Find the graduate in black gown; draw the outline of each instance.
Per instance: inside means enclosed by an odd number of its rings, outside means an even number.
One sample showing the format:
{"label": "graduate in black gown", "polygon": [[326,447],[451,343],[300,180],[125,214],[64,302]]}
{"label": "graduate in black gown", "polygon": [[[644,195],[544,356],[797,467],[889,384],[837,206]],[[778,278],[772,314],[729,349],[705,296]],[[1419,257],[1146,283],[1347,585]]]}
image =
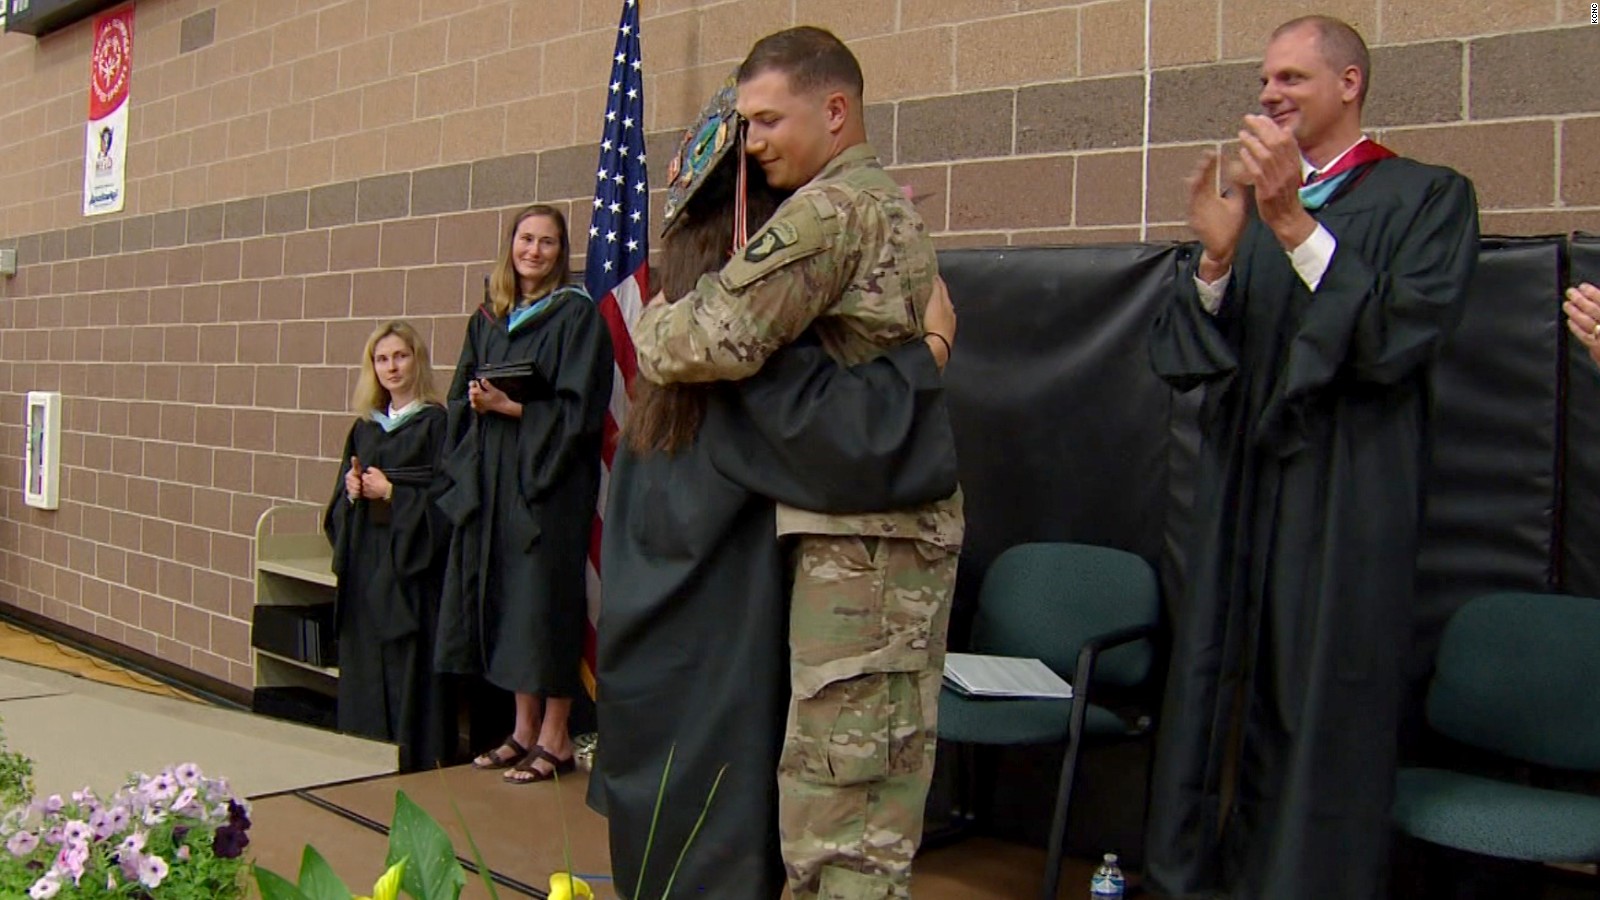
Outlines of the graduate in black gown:
{"label": "graduate in black gown", "polygon": [[381,325],[366,342],[354,405],[359,416],[344,444],[339,482],[325,515],[324,530],[334,548],[333,568],[338,577],[336,619],[339,646],[338,725],[342,731],[399,744],[402,769],[424,769],[451,762],[455,716],[443,679],[434,671],[433,654],[448,524],[435,505],[437,466],[445,434],[446,414],[434,383],[426,344],[408,323],[396,321]]}
{"label": "graduate in black gown", "polygon": [[1263,64],[1262,116],[1247,116],[1236,167],[1216,190],[1216,158],[1205,160],[1190,181],[1190,221],[1204,247],[1179,273],[1178,290],[1153,327],[1151,350],[1155,371],[1178,389],[1204,388],[1194,530],[1182,596],[1176,599],[1174,651],[1155,764],[1147,855],[1148,876],[1160,892],[1186,897],[1221,888],[1229,897],[1367,900],[1384,894],[1404,662],[1413,636],[1414,580],[1429,445],[1430,363],[1460,318],[1478,250],[1475,195],[1470,181],[1453,171],[1397,157],[1361,135],[1360,112],[1369,67],[1360,37],[1343,22],[1310,16],[1275,31]]}
{"label": "graduate in black gown", "polygon": [[[841,370],[814,339],[781,349],[752,379],[734,383],[661,387],[638,381],[610,481],[602,557],[604,596],[598,630],[598,712],[601,737],[589,801],[608,816],[612,865],[619,895],[637,900],[659,898],[720,772],[723,779],[673,885],[673,895],[735,900],[777,898],[785,887],[777,830],[776,771],[788,698],[788,568],[776,533],[774,500],[831,513],[896,508],[947,497],[957,485],[953,443],[939,369],[949,345],[933,338],[905,345],[866,365]],[[730,95],[720,109],[714,100],[669,170],[668,222],[661,271],[667,297],[684,296],[699,274],[718,270],[731,249],[736,215],[736,128]],[[752,166],[744,221],[757,230],[778,202]],[[953,337],[953,312],[946,323],[933,308],[928,331]],[[659,820],[652,823],[669,754],[672,758]]]}
{"label": "graduate in black gown", "polygon": [[[587,616],[585,567],[599,488],[602,431],[611,390],[614,361],[608,332],[594,303],[581,288],[569,284],[569,243],[564,216],[552,206],[534,205],[516,215],[491,281],[486,304],[472,315],[449,394],[449,434],[444,468],[449,484],[439,503],[454,524],[443,601],[437,662],[444,671],[480,676],[516,697],[514,732],[473,761],[479,769],[505,769],[504,780],[520,784],[548,780],[557,770],[570,771],[575,753],[567,725],[572,702],[582,689],[580,665]],[[520,366],[525,372],[488,374],[487,366]]]}

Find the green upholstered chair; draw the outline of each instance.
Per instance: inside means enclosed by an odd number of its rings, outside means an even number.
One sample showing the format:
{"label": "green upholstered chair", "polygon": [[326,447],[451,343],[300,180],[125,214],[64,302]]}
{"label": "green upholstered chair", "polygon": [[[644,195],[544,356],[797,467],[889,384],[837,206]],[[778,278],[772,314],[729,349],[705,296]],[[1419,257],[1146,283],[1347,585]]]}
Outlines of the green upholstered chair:
{"label": "green upholstered chair", "polygon": [[1149,723],[1130,725],[1114,712],[1092,702],[1096,687],[1137,687],[1149,679],[1160,607],[1157,577],[1148,563],[1138,555],[1105,547],[1065,543],[1031,543],[1006,549],[987,570],[980,590],[970,653],[1038,658],[1074,685],[1072,700],[983,699],[966,696],[946,685],[941,693],[938,728],[941,739],[966,745],[1067,743],[1052,820],[1041,896],[1055,899],[1079,752],[1084,740],[1099,737],[1123,738],[1142,733]]}
{"label": "green upholstered chair", "polygon": [[[1427,697],[1426,715],[1431,728],[1452,739],[1521,763],[1571,772],[1600,772],[1600,600],[1563,595],[1506,593],[1484,596],[1468,602],[1452,616],[1443,635]],[[1398,773],[1394,818],[1401,831],[1427,842],[1503,859],[1551,862],[1600,862],[1600,797],[1525,785],[1466,773],[1430,768],[1405,768]]]}

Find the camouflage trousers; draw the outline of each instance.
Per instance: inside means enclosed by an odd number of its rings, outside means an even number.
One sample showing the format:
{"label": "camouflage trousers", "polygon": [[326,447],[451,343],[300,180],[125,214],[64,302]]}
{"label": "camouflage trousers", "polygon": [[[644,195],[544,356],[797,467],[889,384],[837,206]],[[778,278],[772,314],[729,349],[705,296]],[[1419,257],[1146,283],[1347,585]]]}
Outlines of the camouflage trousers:
{"label": "camouflage trousers", "polygon": [[781,847],[794,900],[880,900],[908,898],[911,862],[921,840],[925,802],[934,766],[938,701],[958,554],[932,544],[909,539],[806,535],[798,541],[790,623],[791,699],[778,777]]}

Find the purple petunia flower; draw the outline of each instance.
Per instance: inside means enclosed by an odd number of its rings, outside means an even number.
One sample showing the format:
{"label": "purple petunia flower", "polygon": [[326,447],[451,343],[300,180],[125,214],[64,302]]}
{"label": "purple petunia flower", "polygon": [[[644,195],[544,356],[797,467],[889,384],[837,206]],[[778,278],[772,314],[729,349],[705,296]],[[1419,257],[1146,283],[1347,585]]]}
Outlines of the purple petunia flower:
{"label": "purple petunia flower", "polygon": [[39,838],[30,831],[19,831],[9,839],[6,846],[8,851],[15,857],[22,857],[31,854],[37,847],[39,843]]}
{"label": "purple petunia flower", "polygon": [[213,852],[216,857],[224,859],[231,859],[238,858],[249,843],[249,839],[243,828],[229,824],[218,829],[213,838]]}
{"label": "purple petunia flower", "polygon": [[129,825],[130,821],[129,809],[121,804],[111,808],[107,813],[108,824],[112,835],[119,833]]}
{"label": "purple petunia flower", "polygon": [[190,787],[182,790],[172,802],[170,809],[175,812],[181,812],[194,803],[198,796],[197,792],[194,788]]}
{"label": "purple petunia flower", "polygon": [[109,838],[115,833],[112,828],[109,810],[102,808],[93,811],[90,815],[88,822],[89,826],[93,831],[96,840],[105,840]]}
{"label": "purple petunia flower", "polygon": [[50,872],[36,881],[29,889],[29,897],[33,900],[48,900],[56,895],[60,889],[60,882],[55,876],[55,872]]}
{"label": "purple petunia flower", "polygon": [[158,801],[170,799],[178,791],[178,784],[176,780],[171,774],[164,772],[147,780],[140,788],[140,792],[149,799]]}
{"label": "purple petunia flower", "polygon": [[146,844],[147,838],[145,832],[134,832],[122,841],[118,849],[119,853],[128,854],[137,854],[141,853]]}
{"label": "purple petunia flower", "polygon": [[53,868],[56,872],[70,875],[75,885],[80,884],[89,856],[88,844],[83,841],[68,841],[58,854]]}
{"label": "purple petunia flower", "polygon": [[202,774],[199,766],[193,763],[185,763],[175,767],[174,776],[180,786],[187,787],[197,787],[202,780]]}
{"label": "purple petunia flower", "polygon": [[67,843],[87,842],[94,837],[94,828],[80,820],[73,819],[66,822],[62,829],[63,840]]}
{"label": "purple petunia flower", "polygon": [[55,813],[60,811],[65,805],[62,797],[58,794],[53,794],[44,800],[43,810],[47,813]]}
{"label": "purple petunia flower", "polygon": [[155,855],[148,855],[143,858],[139,865],[139,881],[146,887],[152,890],[158,888],[169,872],[168,864],[160,857]]}
{"label": "purple petunia flower", "polygon": [[116,861],[124,876],[131,881],[137,880],[139,873],[139,867],[144,857],[142,853],[136,852],[122,852],[116,855]]}

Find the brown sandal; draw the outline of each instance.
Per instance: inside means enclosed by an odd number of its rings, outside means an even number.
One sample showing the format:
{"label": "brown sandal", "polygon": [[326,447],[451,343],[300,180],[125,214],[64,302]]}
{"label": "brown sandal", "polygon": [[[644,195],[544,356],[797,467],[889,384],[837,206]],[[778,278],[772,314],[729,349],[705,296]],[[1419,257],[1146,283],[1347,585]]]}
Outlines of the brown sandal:
{"label": "brown sandal", "polygon": [[[530,751],[519,743],[512,735],[508,735],[500,745],[474,758],[471,764],[475,769],[484,770],[495,770],[510,769],[521,763],[529,757]],[[511,750],[511,754],[503,754],[498,751]],[[485,764],[478,761],[487,758],[490,762]]]}
{"label": "brown sandal", "polygon": [[[532,784],[552,780],[558,775],[565,775],[575,771],[576,759],[575,755],[564,760],[559,759],[537,743],[526,756],[501,776],[507,784]],[[534,766],[539,761],[548,762],[552,767],[551,771],[542,771]],[[525,774],[533,776],[528,778],[514,777],[518,774]]]}

